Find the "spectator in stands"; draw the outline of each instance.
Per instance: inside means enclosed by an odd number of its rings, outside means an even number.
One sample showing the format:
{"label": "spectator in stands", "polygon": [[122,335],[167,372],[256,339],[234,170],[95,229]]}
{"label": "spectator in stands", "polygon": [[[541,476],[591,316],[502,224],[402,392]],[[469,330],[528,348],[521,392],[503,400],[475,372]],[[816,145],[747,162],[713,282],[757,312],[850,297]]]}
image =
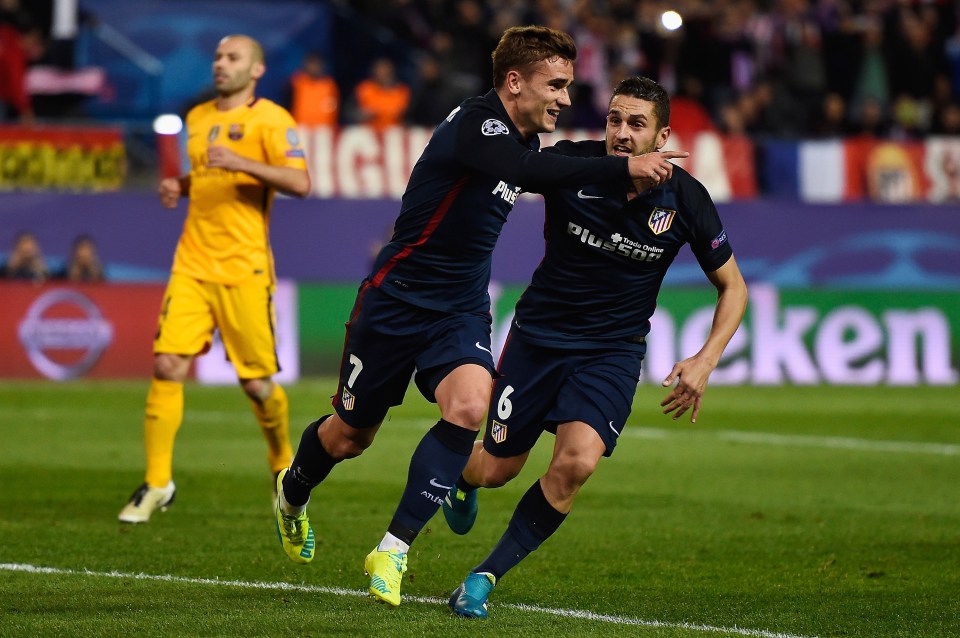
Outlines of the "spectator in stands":
{"label": "spectator in stands", "polygon": [[[884,110],[889,106],[890,94],[887,65],[883,50],[884,37],[881,27],[875,19],[866,22],[862,36],[862,47],[861,58],[852,98],[854,103],[852,107],[855,112],[875,107]],[[869,101],[872,105],[868,106]]]}
{"label": "spectator in stands", "polygon": [[684,144],[689,145],[694,137],[700,133],[707,131],[713,131],[715,128],[711,117],[704,105],[704,89],[701,79],[691,74],[684,74],[680,80],[677,94],[671,97],[671,127],[675,135],[684,140]]}
{"label": "spectator in stands", "polygon": [[460,102],[472,94],[462,92],[444,76],[443,69],[436,58],[430,54],[424,54],[418,59],[419,80],[414,89],[406,116],[406,122],[412,125],[433,128],[449,115],[452,110],[458,106]]}
{"label": "spectator in stands", "polygon": [[405,115],[410,103],[410,88],[397,78],[395,64],[389,58],[378,58],[373,62],[369,77],[361,82],[355,89],[356,103],[360,122],[366,124],[379,131],[402,124]]}
{"label": "spectator in stands", "polygon": [[890,135],[893,139],[901,141],[917,140],[923,137],[925,132],[929,127],[930,117],[928,101],[917,99],[905,93],[897,96],[892,105],[891,115],[892,123]]}
{"label": "spectator in stands", "polygon": [[10,254],[2,270],[3,278],[11,280],[31,281],[38,284],[42,283],[48,279],[50,275],[41,247],[37,238],[32,232],[22,231],[17,234]]}
{"label": "spectator in stands", "polygon": [[451,64],[456,71],[463,74],[474,74],[479,78],[481,85],[487,85],[492,75],[492,63],[490,52],[496,46],[501,32],[493,32],[489,27],[488,2],[481,3],[476,0],[456,0],[452,5],[453,11],[448,22],[447,28],[455,45],[451,53]]}
{"label": "spectator in stands", "polygon": [[70,255],[59,277],[72,282],[79,282],[90,283],[101,282],[105,280],[105,275],[95,242],[91,236],[86,234],[81,234],[74,239]]}
{"label": "spectator in stands", "polygon": [[458,92],[464,95],[471,96],[481,92],[483,87],[489,82],[489,78],[485,76],[481,77],[480,73],[475,70],[465,70],[461,68],[454,53],[459,45],[448,31],[438,30],[433,35],[430,41],[429,51],[439,64],[441,73]]}
{"label": "spectator in stands", "polygon": [[880,100],[873,98],[868,98],[862,102],[853,114],[852,120],[854,137],[882,139],[888,135],[890,125],[884,106]]}
{"label": "spectator in stands", "polygon": [[0,121],[19,121],[27,124],[32,123],[34,116],[31,100],[26,88],[26,72],[30,62],[39,58],[44,51],[44,39],[39,26],[23,18],[15,24],[6,21],[0,22]]}
{"label": "spectator in stands", "polygon": [[719,129],[724,135],[731,136],[743,136],[747,134],[747,126],[744,111],[738,101],[730,101],[720,106],[719,121]]}
{"label": "spectator in stands", "polygon": [[301,68],[291,76],[291,113],[298,124],[309,126],[336,126],[339,120],[340,93],[337,83],[327,72],[325,60],[318,52],[306,53]]}
{"label": "spectator in stands", "polygon": [[814,137],[825,138],[838,138],[846,136],[851,132],[848,126],[847,118],[846,103],[842,96],[835,92],[829,92],[823,98],[820,110],[815,116],[811,133]]}
{"label": "spectator in stands", "polygon": [[915,100],[927,100],[933,93],[936,74],[944,67],[944,51],[942,43],[937,40],[937,18],[932,7],[909,6],[905,3],[899,3],[886,16],[885,50],[891,94],[897,96],[907,95]]}
{"label": "spectator in stands", "polygon": [[935,114],[932,132],[939,135],[960,136],[960,104],[952,103],[945,106]]}
{"label": "spectator in stands", "polygon": [[784,71],[792,100],[796,106],[801,120],[800,131],[810,131],[819,125],[819,115],[827,88],[827,61],[824,55],[820,25],[813,19],[813,15],[805,10],[806,2],[787,3],[797,8],[784,24],[782,36],[787,50]]}
{"label": "spectator in stands", "polygon": [[575,80],[569,89],[573,105],[562,111],[559,116],[557,126],[561,129],[597,129],[597,122],[604,121],[605,114],[600,113],[595,106],[593,85],[588,83],[579,83]]}

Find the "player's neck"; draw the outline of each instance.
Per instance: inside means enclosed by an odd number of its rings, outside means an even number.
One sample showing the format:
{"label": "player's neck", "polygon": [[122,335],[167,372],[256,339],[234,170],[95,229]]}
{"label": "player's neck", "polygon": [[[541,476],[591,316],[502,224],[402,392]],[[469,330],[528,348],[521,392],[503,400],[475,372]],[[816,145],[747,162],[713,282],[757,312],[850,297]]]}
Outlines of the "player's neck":
{"label": "player's neck", "polygon": [[527,131],[523,125],[523,120],[519,106],[517,101],[509,91],[498,89],[496,92],[513,125],[521,134],[523,138],[528,140],[540,131]]}
{"label": "player's neck", "polygon": [[216,99],[216,106],[219,111],[227,111],[243,105],[248,105],[254,101],[254,93],[255,87],[252,85],[234,93],[226,95],[221,94]]}

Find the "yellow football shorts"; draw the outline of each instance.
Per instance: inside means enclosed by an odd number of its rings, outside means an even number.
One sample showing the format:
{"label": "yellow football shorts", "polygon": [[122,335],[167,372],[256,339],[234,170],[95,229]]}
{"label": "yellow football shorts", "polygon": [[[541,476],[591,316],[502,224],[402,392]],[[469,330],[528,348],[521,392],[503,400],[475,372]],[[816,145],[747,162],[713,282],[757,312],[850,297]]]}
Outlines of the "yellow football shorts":
{"label": "yellow football shorts", "polygon": [[206,282],[172,272],[163,300],[153,350],[155,354],[164,353],[194,356],[206,353],[210,348],[215,327],[219,331],[228,357],[241,379],[262,378],[274,375],[279,371],[275,333],[276,320],[273,299],[275,286],[266,275],[256,277],[243,285],[235,286]]}

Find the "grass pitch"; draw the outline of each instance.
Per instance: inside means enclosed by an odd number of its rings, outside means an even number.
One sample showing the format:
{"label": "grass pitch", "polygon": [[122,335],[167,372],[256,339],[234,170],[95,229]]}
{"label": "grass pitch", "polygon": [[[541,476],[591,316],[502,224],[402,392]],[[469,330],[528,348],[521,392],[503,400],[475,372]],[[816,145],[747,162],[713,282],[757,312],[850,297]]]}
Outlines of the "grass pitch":
{"label": "grass pitch", "polygon": [[[318,539],[317,557],[309,567],[288,562],[275,536],[263,442],[240,388],[186,387],[186,416],[175,453],[176,504],[144,526],[121,526],[115,516],[143,475],[142,413],[147,381],[136,383],[3,383],[0,391],[0,636],[380,636],[583,636],[812,638],[817,637],[960,637],[960,391],[956,388],[710,388],[698,424],[659,415],[660,388],[640,387],[631,420],[612,459],[604,459],[559,532],[500,582],[491,598],[489,621],[452,618],[444,604],[449,593],[498,540],[520,496],[545,468],[553,438],[545,434],[520,477],[502,489],[481,492],[481,517],[468,537],[452,535],[439,514],[413,545],[401,608],[393,611],[366,599],[362,563],[388,523],[404,483],[409,456],[437,413],[411,389],[406,405],[393,411],[370,451],[340,466],[316,492],[309,509]],[[328,409],[332,380],[317,380],[289,387],[294,441],[305,424]]]}

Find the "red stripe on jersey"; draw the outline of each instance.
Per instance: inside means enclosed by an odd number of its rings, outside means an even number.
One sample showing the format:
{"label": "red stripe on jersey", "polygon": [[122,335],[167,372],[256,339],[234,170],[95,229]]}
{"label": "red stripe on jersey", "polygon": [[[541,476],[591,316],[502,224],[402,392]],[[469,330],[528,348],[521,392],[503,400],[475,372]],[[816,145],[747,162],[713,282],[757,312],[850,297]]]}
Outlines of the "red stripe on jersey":
{"label": "red stripe on jersey", "polygon": [[505,340],[498,359],[496,367],[499,372],[504,356],[512,339],[512,331],[508,331],[508,334]]}
{"label": "red stripe on jersey", "polygon": [[371,280],[372,286],[379,287],[383,280],[396,264],[426,242],[443,219],[462,188],[469,178],[464,177],[457,181],[441,202],[428,222],[417,241],[406,246],[387,261]]}

